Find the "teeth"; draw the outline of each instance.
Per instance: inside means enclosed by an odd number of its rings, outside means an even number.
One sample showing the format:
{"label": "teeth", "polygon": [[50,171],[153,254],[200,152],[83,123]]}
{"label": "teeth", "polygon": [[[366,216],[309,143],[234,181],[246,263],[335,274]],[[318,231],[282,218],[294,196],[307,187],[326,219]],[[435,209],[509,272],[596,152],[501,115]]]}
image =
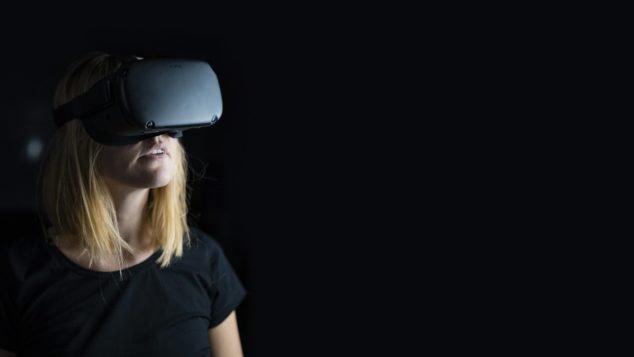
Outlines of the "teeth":
{"label": "teeth", "polygon": [[163,150],[159,149],[158,150],[154,150],[150,153],[153,154],[163,154],[164,152]]}

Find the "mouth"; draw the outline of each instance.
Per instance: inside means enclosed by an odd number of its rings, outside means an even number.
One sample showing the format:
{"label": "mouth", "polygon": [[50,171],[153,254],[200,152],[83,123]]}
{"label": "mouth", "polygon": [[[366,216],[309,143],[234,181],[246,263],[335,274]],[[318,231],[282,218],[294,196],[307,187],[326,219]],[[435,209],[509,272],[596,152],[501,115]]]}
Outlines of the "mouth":
{"label": "mouth", "polygon": [[168,156],[170,155],[168,153],[164,146],[159,146],[157,145],[140,157],[145,158],[158,158]]}
{"label": "mouth", "polygon": [[142,156],[140,159],[147,160],[161,160],[167,157],[168,157],[168,155],[164,153],[159,153],[161,154],[150,154]]}
{"label": "mouth", "polygon": [[165,154],[165,151],[162,149],[156,149],[158,150],[153,150],[151,153],[147,154],[146,153],[146,157],[148,155],[161,155]]}

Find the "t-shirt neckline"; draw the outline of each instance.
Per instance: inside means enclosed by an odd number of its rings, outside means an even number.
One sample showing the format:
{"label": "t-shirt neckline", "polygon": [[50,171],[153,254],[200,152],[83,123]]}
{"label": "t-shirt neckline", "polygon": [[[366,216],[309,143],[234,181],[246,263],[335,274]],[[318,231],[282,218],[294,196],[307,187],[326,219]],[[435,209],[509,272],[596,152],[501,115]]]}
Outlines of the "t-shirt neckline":
{"label": "t-shirt neckline", "polygon": [[156,261],[162,252],[162,249],[160,248],[147,258],[144,260],[136,264],[123,269],[109,272],[92,270],[79,265],[66,256],[54,243],[48,241],[49,248],[56,257],[61,261],[63,265],[75,272],[84,275],[100,278],[110,278],[122,275],[126,277],[134,275],[149,268],[156,263]]}

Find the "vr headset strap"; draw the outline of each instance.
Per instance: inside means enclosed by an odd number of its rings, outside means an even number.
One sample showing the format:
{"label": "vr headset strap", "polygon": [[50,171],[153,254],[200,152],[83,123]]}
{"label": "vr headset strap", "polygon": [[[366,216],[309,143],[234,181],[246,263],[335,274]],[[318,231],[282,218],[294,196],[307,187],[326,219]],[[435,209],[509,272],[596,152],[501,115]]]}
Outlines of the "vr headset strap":
{"label": "vr headset strap", "polygon": [[95,85],[88,91],[78,96],[69,102],[60,106],[54,110],[53,115],[56,125],[60,127],[69,121],[77,118],[81,119],[88,116],[113,104],[110,78],[106,78],[95,84]]}

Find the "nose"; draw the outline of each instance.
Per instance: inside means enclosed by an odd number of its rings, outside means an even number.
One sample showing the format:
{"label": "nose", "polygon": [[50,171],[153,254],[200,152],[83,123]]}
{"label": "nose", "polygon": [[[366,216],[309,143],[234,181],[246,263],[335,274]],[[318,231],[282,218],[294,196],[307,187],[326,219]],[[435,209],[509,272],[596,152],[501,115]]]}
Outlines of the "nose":
{"label": "nose", "polygon": [[161,143],[166,140],[165,139],[163,136],[167,134],[160,134],[162,135],[157,135],[151,138],[151,140],[157,143]]}

